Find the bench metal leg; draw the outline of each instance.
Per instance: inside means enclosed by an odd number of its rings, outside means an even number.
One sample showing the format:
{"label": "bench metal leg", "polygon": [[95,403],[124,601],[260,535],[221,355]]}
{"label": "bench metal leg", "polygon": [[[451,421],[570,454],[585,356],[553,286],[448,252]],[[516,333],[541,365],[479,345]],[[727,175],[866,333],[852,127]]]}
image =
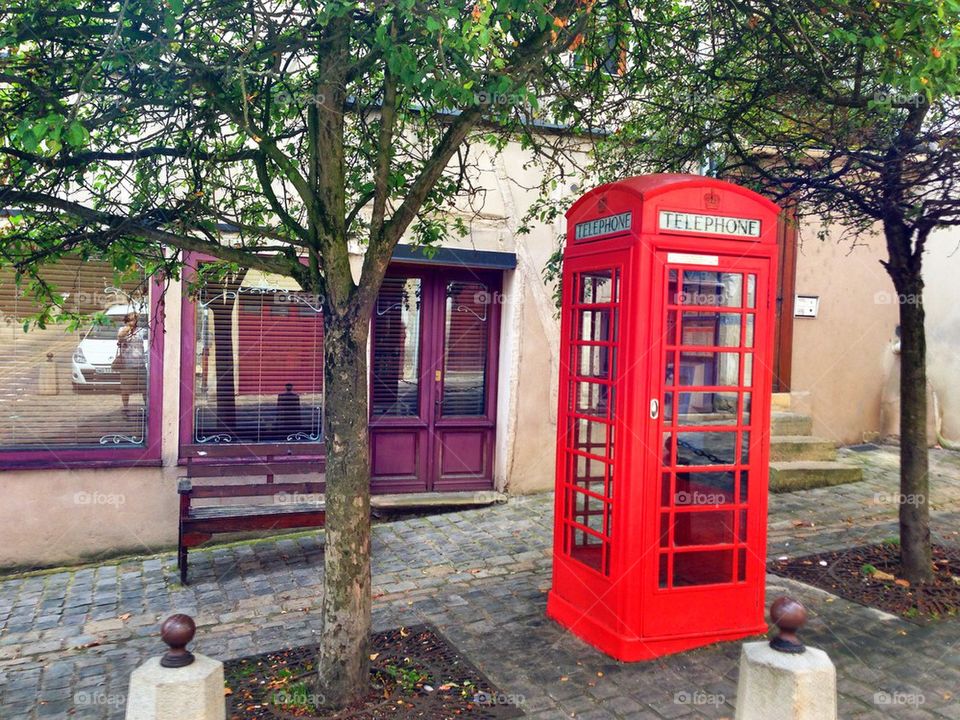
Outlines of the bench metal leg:
{"label": "bench metal leg", "polygon": [[188,560],[188,549],[181,544],[178,550],[178,565],[181,584],[185,586],[189,583],[187,582]]}

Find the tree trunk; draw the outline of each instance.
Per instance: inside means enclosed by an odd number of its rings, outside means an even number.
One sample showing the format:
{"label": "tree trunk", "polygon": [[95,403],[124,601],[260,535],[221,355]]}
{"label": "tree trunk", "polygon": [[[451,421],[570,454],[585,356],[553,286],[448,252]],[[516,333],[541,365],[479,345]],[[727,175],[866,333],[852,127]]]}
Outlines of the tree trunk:
{"label": "tree trunk", "polygon": [[323,625],[318,665],[318,691],[322,705],[338,709],[364,694],[369,688],[369,638],[371,619],[370,520],[370,482],[367,395],[367,365],[368,313],[346,314],[326,310],[324,344],[326,476],[325,573],[322,611]]}
{"label": "tree trunk", "polygon": [[906,270],[894,281],[898,292],[901,329],[900,378],[901,409],[900,420],[900,485],[899,512],[902,570],[904,577],[913,584],[933,580],[929,511],[929,478],[928,471],[926,379],[926,346],[922,297],[923,283],[918,269],[912,272]]}

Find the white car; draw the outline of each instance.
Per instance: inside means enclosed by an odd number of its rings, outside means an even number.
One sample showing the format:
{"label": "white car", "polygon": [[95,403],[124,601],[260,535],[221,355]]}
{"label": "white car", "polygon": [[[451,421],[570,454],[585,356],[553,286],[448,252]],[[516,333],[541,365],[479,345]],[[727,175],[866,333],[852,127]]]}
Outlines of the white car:
{"label": "white car", "polygon": [[131,312],[137,312],[139,316],[140,335],[143,339],[145,363],[149,363],[148,342],[148,318],[139,306],[130,304],[112,305],[104,312],[109,321],[105,324],[92,326],[85,334],[73,353],[71,377],[74,391],[79,392],[83,390],[119,390],[121,378],[120,373],[111,366],[118,351],[117,336],[126,315]]}

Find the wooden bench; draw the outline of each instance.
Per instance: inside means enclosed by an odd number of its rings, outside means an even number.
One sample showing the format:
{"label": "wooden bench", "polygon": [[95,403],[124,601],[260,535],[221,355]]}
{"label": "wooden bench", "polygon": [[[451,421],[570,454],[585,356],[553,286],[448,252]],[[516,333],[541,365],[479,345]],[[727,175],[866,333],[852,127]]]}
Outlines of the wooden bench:
{"label": "wooden bench", "polygon": [[[210,540],[213,534],[245,531],[321,527],[326,519],[324,503],[310,501],[304,496],[322,494],[326,489],[323,481],[274,482],[275,476],[319,474],[326,470],[321,445],[257,445],[255,457],[237,457],[238,447],[222,446],[187,446],[180,453],[186,460],[186,476],[179,480],[178,566],[181,582],[187,585],[188,549]],[[237,504],[196,506],[194,500],[221,499],[226,498],[272,498],[270,503]],[[212,484],[194,484],[194,480],[204,478],[246,478],[263,476],[264,482],[257,483],[243,482]],[[316,457],[306,457],[305,452],[316,452]]]}

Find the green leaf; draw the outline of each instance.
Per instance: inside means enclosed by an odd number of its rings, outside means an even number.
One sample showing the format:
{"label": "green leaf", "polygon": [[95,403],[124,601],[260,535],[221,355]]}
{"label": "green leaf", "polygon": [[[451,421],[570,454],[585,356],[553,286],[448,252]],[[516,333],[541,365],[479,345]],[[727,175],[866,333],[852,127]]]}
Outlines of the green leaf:
{"label": "green leaf", "polygon": [[75,120],[70,123],[67,129],[66,136],[66,141],[72,146],[76,148],[82,147],[89,141],[89,134],[85,127],[79,122]]}

